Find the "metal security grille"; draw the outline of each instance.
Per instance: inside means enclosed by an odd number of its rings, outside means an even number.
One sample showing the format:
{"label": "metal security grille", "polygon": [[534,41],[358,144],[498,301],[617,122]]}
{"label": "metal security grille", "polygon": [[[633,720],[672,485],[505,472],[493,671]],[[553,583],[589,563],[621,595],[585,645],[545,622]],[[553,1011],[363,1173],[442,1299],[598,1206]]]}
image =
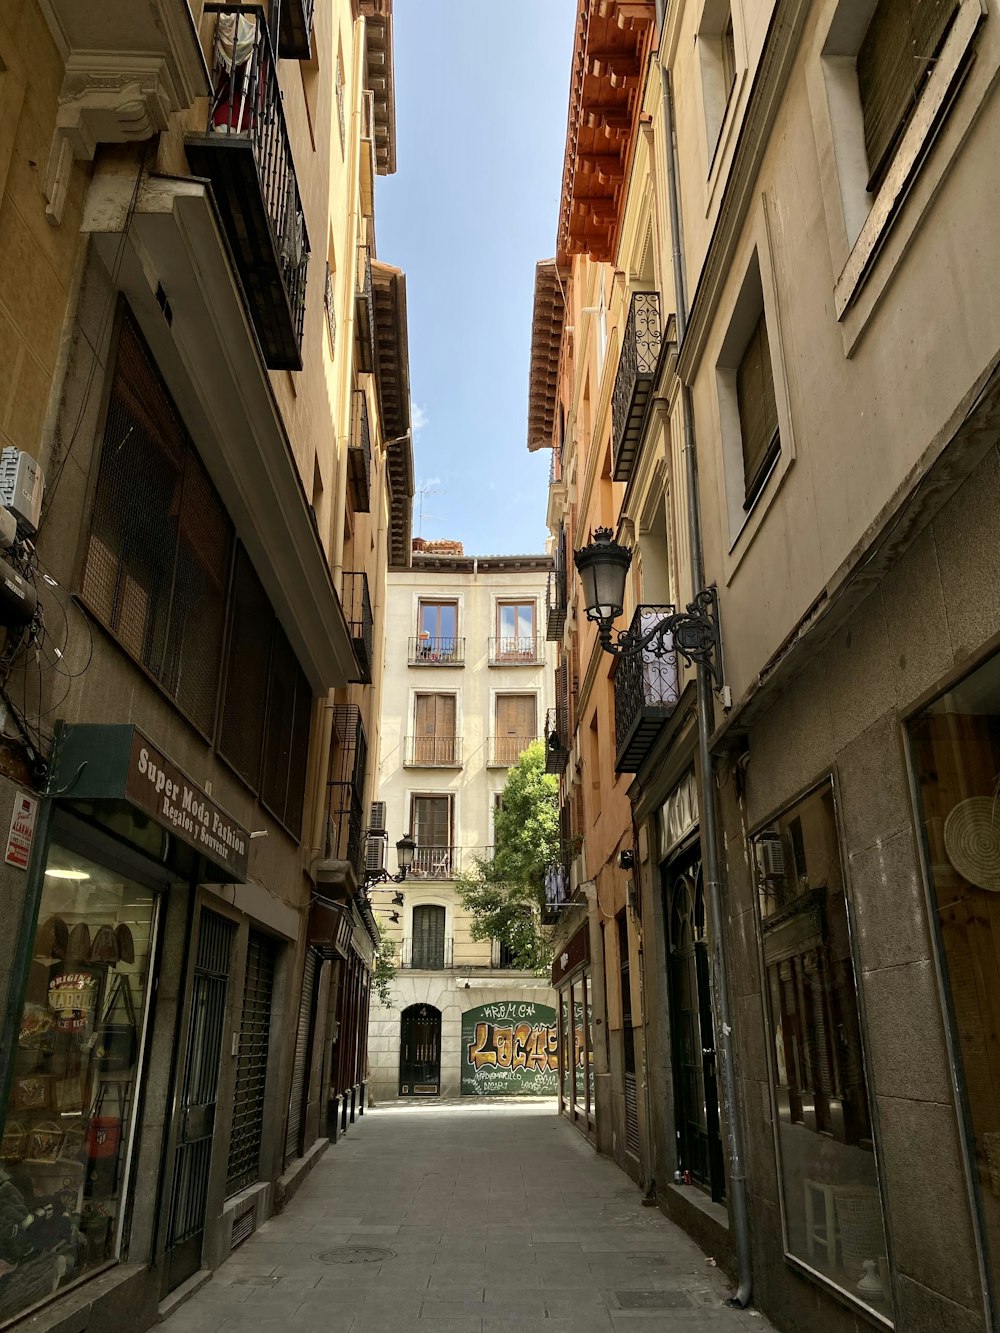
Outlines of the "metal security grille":
{"label": "metal security grille", "polygon": [[305,957],[295,1045],[285,1145],[285,1163],[299,1156],[303,1149],[301,1137],[307,1090],[307,1073],[315,1023],[316,981],[318,970],[318,955],[310,948]]}
{"label": "metal security grille", "polygon": [[105,425],[91,527],[81,584],[82,599],[124,648],[152,674],[189,719],[209,736],[214,729],[233,529],[133,319],[126,308],[122,316],[115,369]]}
{"label": "metal security grille", "polygon": [[227,1179],[227,1197],[231,1197],[258,1180],[276,950],[274,944],[259,932],[251,931],[249,936]]}
{"label": "metal security grille", "polygon": [[636,1078],[635,1074],[626,1073],[624,1077],[625,1107],[625,1127],[626,1149],[632,1155],[639,1157],[639,1133]]}
{"label": "metal security grille", "polygon": [[234,924],[207,910],[201,912],[194,972],[180,1107],[179,1136],[175,1155],[168,1235],[170,1282],[173,1287],[196,1269],[200,1260],[201,1235],[204,1225],[218,1089],[220,1060]]}
{"label": "metal security grille", "polygon": [[364,788],[367,764],[367,741],[360,709],[357,705],[338,705],[332,709],[332,738],[328,784],[328,819],[329,841],[327,855],[335,859],[349,861],[360,877],[364,852]]}

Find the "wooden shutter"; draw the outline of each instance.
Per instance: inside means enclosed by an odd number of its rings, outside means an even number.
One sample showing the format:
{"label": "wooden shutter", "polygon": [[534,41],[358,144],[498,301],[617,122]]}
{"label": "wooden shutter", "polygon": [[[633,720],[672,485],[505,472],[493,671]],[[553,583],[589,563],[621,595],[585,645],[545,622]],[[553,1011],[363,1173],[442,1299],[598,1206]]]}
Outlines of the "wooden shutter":
{"label": "wooden shutter", "polygon": [[417,968],[439,969],[444,967],[445,955],[445,932],[446,910],[442,905],[421,905],[413,909],[413,934],[412,957],[413,966]]}
{"label": "wooden shutter", "polygon": [[452,694],[427,694],[416,696],[415,723],[415,762],[423,764],[448,764],[454,762],[455,738],[456,698]]}
{"label": "wooden shutter", "polygon": [[750,503],[758,491],[765,475],[780,447],[772,368],[765,317],[762,310],[737,370],[737,394],[742,442],[746,502]]}
{"label": "wooden shutter", "polygon": [[933,68],[933,63],[959,5],[959,0],[879,0],[858,52],[857,71],[870,176],[869,189],[875,188],[889,161],[927,77]]}

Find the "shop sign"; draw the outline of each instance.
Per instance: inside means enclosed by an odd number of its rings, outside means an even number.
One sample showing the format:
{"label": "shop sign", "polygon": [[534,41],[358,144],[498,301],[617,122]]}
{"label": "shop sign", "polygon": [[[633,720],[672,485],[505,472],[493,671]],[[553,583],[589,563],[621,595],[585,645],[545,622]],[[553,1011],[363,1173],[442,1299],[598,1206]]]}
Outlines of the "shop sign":
{"label": "shop sign", "polygon": [[5,862],[25,870],[28,864],[34,833],[38,802],[37,798],[18,790],[15,796],[5,856]]}
{"label": "shop sign", "polygon": [[698,804],[694,770],[691,769],[669,795],[661,808],[661,846],[662,856],[668,853],[698,824]]}
{"label": "shop sign", "polygon": [[202,854],[220,875],[220,882],[242,882],[246,879],[250,834],[136,728],[130,725],[75,724],[64,727],[57,740],[49,790],[68,800],[125,800],[154,819],[159,825]]}
{"label": "shop sign", "polygon": [[558,1040],[555,1008],[531,1002],[507,1001],[484,1005],[467,1011],[462,1016],[462,1041],[461,1094],[475,1096],[514,1095],[551,1095],[557,1092]]}
{"label": "shop sign", "polygon": [[586,922],[573,935],[563,950],[557,953],[553,961],[551,978],[553,987],[558,987],[568,974],[590,959],[589,940],[589,926]]}

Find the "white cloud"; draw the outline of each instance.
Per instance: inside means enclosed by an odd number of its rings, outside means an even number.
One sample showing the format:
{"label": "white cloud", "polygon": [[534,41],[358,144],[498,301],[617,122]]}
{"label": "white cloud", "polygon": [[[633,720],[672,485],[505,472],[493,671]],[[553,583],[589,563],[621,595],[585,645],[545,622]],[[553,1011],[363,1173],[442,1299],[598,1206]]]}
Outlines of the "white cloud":
{"label": "white cloud", "polygon": [[413,402],[411,412],[411,420],[413,432],[416,434],[422,431],[428,425],[428,417],[426,411],[419,404]]}

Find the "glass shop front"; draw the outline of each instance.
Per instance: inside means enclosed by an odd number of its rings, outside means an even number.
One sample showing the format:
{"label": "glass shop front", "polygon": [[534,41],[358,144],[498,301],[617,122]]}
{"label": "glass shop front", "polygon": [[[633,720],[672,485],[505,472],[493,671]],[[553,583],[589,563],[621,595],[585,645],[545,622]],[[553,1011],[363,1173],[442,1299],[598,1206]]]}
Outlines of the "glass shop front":
{"label": "glass shop front", "polygon": [[559,1108],[587,1137],[594,1138],[596,1133],[595,1085],[592,1035],[593,1015],[588,923],[583,923],[553,962],[552,983],[558,994],[559,1050]]}

